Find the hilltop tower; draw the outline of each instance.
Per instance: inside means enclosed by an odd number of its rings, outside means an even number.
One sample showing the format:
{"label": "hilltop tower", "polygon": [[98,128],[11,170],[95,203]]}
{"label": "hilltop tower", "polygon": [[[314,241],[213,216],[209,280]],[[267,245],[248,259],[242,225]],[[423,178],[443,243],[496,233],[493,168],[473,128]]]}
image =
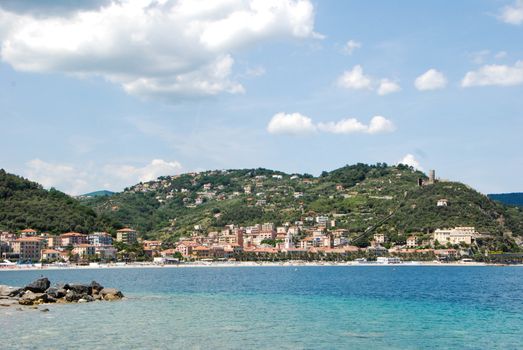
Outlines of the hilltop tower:
{"label": "hilltop tower", "polygon": [[436,179],[435,176],[435,170],[430,170],[429,173],[429,178],[428,183],[430,184],[434,184]]}

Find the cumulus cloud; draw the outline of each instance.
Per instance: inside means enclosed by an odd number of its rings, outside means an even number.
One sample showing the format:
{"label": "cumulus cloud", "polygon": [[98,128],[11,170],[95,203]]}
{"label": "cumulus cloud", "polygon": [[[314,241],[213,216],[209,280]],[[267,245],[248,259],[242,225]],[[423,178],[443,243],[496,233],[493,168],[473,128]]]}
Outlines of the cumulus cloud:
{"label": "cumulus cloud", "polygon": [[356,65],[350,70],[345,71],[338,79],[338,85],[343,88],[359,90],[362,89],[371,89],[372,85],[372,81],[371,78],[363,73],[363,69],[361,65]]}
{"label": "cumulus cloud", "polygon": [[388,79],[381,79],[377,91],[378,95],[382,96],[396,92],[400,92],[401,88],[398,83],[395,82]]}
{"label": "cumulus cloud", "polygon": [[388,79],[377,80],[365,74],[361,65],[355,65],[352,69],[344,71],[342,75],[337,80],[337,85],[344,88],[356,90],[360,90],[364,89],[369,90],[375,90],[381,96],[400,91],[401,89],[398,83]]}
{"label": "cumulus cloud", "polygon": [[17,10],[16,6],[1,6],[0,12],[1,59],[20,71],[39,72],[58,72],[76,76],[100,76],[123,87],[128,93],[139,96],[169,98],[215,95],[221,93],[243,93],[243,86],[233,78],[234,53],[255,43],[273,38],[316,38],[320,36],[314,32],[314,8],[309,0],[218,0],[214,1],[192,0],[145,0],[139,1],[125,0],[115,1],[101,2],[92,7],[80,7],[75,11],[71,10],[45,13],[41,15],[28,11]]}
{"label": "cumulus cloud", "polygon": [[26,163],[26,168],[21,172],[28,178],[41,184],[47,188],[53,187],[72,195],[79,195],[93,190],[104,189],[114,189],[119,190],[131,185],[141,182],[151,181],[162,175],[171,175],[180,173],[183,168],[179,162],[175,161],[167,161],[160,159],[155,159],[143,166],[139,166],[124,164],[108,164],[101,167],[97,167],[89,164],[82,167],[66,164],[48,162],[38,159],[33,159]]}
{"label": "cumulus cloud", "polygon": [[355,50],[361,48],[361,43],[357,41],[353,40],[349,40],[344,46],[342,51],[348,55],[352,55]]}
{"label": "cumulus cloud", "polygon": [[523,61],[517,61],[513,66],[501,65],[485,65],[475,71],[467,72],[461,83],[462,87],[487,86],[491,86],[495,85],[500,86],[511,86],[523,84]]}
{"label": "cumulus cloud", "polygon": [[274,134],[305,134],[310,133],[316,131],[316,126],[313,124],[312,119],[299,113],[294,113],[288,114],[281,112],[274,115],[270,121],[267,127],[267,132]]}
{"label": "cumulus cloud", "polygon": [[500,20],[506,23],[515,25],[519,25],[523,23],[523,0],[516,0],[513,5],[506,6],[502,9],[500,14],[498,17]]}
{"label": "cumulus cloud", "polygon": [[441,89],[445,87],[447,83],[446,77],[440,72],[435,69],[430,69],[424,73],[416,78],[414,85],[418,90],[423,91]]}
{"label": "cumulus cloud", "polygon": [[287,114],[282,112],[274,115],[268,124],[267,131],[273,134],[307,134],[315,132],[322,132],[336,134],[342,134],[363,133],[370,134],[387,133],[395,131],[395,126],[393,122],[381,116],[376,116],[371,119],[368,125],[361,122],[354,118],[348,118],[337,121],[314,123],[311,118],[298,113]]}
{"label": "cumulus cloud", "polygon": [[420,164],[418,160],[416,159],[414,155],[410,154],[406,154],[398,163],[398,164],[402,164],[410,166],[418,170],[423,171],[423,169]]}

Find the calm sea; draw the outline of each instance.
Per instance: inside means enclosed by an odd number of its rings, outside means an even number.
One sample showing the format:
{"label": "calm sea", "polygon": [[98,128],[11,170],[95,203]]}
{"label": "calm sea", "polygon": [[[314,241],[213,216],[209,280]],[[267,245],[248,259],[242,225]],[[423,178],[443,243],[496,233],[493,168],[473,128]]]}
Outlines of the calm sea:
{"label": "calm sea", "polygon": [[[94,279],[105,285],[121,289],[129,298],[123,301],[115,302],[49,306],[50,312],[5,310],[0,315],[0,349],[133,349],[137,348],[154,349],[523,349],[523,267],[454,267],[384,266],[380,267],[277,267],[114,269],[43,271],[53,282],[68,281],[89,282]],[[40,271],[0,272],[0,284],[23,285],[42,275]]]}

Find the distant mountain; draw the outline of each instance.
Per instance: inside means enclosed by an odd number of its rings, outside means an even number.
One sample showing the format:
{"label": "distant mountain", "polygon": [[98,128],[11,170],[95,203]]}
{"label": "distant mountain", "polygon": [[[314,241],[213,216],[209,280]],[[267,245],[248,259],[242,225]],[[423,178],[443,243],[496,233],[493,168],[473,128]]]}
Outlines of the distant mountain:
{"label": "distant mountain", "polygon": [[110,230],[113,226],[110,219],[105,218],[89,208],[83,205],[77,200],[55,189],[45,190],[41,185],[18,176],[6,172],[0,168],[0,230],[16,231],[27,228],[32,228],[41,232],[61,233],[69,231],[89,232],[95,230]]}
{"label": "distant mountain", "polygon": [[108,190],[98,190],[100,191],[96,191],[85,194],[76,197],[84,198],[103,197],[107,196],[111,196],[115,194],[116,193]]}
{"label": "distant mountain", "polygon": [[509,205],[522,206],[523,208],[523,193],[503,193],[499,194],[489,194],[488,197],[493,200]]}

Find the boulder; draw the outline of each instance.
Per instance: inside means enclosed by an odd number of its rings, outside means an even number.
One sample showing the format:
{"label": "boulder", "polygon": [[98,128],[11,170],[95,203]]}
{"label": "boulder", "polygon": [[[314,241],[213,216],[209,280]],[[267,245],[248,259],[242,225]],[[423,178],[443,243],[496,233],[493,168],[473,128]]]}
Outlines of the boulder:
{"label": "boulder", "polygon": [[35,293],[29,290],[24,293],[24,295],[17,301],[22,305],[34,305],[41,304],[47,302],[48,298],[47,299],[47,294],[43,293]]}
{"label": "boulder", "polygon": [[46,278],[45,277],[36,280],[24,287],[26,288],[23,289],[30,291],[34,293],[42,293],[46,291],[50,286],[50,281]]}
{"label": "boulder", "polygon": [[91,289],[92,287],[93,295],[95,292],[98,293],[105,288],[102,285],[95,281],[92,281],[90,285]]}
{"label": "boulder", "polygon": [[69,290],[71,290],[78,294],[85,294],[89,295],[92,294],[92,289],[90,285],[82,284],[70,284],[69,286]]}
{"label": "boulder", "polygon": [[68,302],[75,302],[82,298],[83,294],[79,293],[76,293],[74,290],[70,289],[72,290],[68,290],[65,296],[65,300]]}
{"label": "boulder", "polygon": [[114,288],[103,288],[100,293],[103,299],[108,301],[117,300],[121,299],[123,296],[123,294],[118,290]]}
{"label": "boulder", "polygon": [[67,290],[63,289],[59,289],[55,287],[49,287],[45,292],[47,295],[51,297],[56,299],[61,298],[65,296],[67,292]]}

